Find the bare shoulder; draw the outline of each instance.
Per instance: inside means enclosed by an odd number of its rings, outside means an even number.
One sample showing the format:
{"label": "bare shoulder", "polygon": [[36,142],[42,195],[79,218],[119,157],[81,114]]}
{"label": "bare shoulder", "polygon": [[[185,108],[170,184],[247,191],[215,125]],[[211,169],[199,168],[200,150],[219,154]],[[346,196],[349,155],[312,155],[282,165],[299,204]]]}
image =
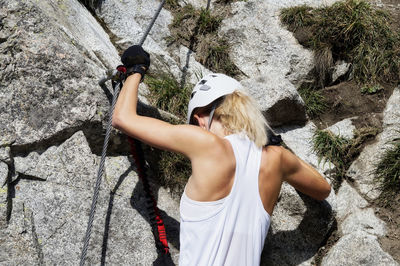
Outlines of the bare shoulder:
{"label": "bare shoulder", "polygon": [[[282,161],[282,157],[285,150],[283,147],[277,146],[271,146],[273,145],[269,146],[263,147],[262,152],[260,169],[261,173],[261,176],[269,176],[268,179],[274,178],[275,179],[280,179],[282,176],[281,169]],[[264,174],[262,173],[267,173],[269,174]]]}
{"label": "bare shoulder", "polygon": [[263,152],[267,153],[269,156],[280,157],[282,154],[286,149],[280,146],[270,145],[272,146],[267,146],[263,148]]}
{"label": "bare shoulder", "polygon": [[279,146],[267,146],[263,148],[262,153],[260,169],[259,178],[259,188],[260,196],[266,211],[271,215],[277,201],[283,180],[282,170],[282,155],[285,149]]}
{"label": "bare shoulder", "polygon": [[276,165],[278,163],[280,165],[282,158],[283,154],[285,153],[286,149],[280,146],[274,146],[270,145],[272,146],[267,146],[263,148],[262,153],[262,164],[264,164],[268,162],[272,162]]}

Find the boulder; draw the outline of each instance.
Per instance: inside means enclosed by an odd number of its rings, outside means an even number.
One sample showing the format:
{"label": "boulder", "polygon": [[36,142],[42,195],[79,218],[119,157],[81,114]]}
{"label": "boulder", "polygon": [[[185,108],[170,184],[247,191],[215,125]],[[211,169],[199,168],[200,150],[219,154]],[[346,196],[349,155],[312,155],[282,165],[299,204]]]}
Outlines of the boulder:
{"label": "boulder", "polygon": [[0,163],[0,229],[1,229],[6,225],[7,209],[8,188],[7,177],[8,179],[8,167],[5,163],[1,162]]}
{"label": "boulder", "polygon": [[281,9],[293,6],[307,4],[319,6],[333,3],[337,1],[281,1],[271,0],[263,1],[252,0],[248,1],[238,1],[231,4],[231,16],[223,20],[219,34],[227,39],[231,47],[230,57],[247,78],[243,82],[250,91],[252,95],[256,97],[270,123],[274,126],[278,126],[286,124],[303,123],[307,120],[303,101],[297,93],[296,89],[306,80],[307,76],[314,66],[313,53],[300,45],[291,32],[282,27],[279,16]]}
{"label": "boulder", "polygon": [[359,194],[347,181],[343,181],[338,191],[336,199],[337,199],[337,216],[338,220],[342,221],[349,215],[361,209],[365,208],[369,205],[367,201],[362,197]]}
{"label": "boulder", "polygon": [[376,142],[365,147],[357,159],[353,162],[348,170],[347,175],[353,179],[358,187],[360,192],[365,196],[371,199],[376,199],[381,193],[376,182],[374,173],[376,165],[388,149],[393,148],[393,140],[400,137],[400,108],[398,108],[400,100],[400,86],[394,90],[392,95],[389,99],[386,107],[383,113],[383,131],[376,138]]}
{"label": "boulder", "polygon": [[85,8],[75,0],[65,1],[35,1],[31,0],[17,1],[3,0],[0,8],[0,12],[3,36],[0,47],[0,66],[2,70],[0,76],[0,127],[1,145],[11,145],[20,146],[40,142],[61,133],[68,135],[75,129],[96,121],[100,121],[108,105],[103,93],[96,82],[104,72],[105,67],[114,64],[117,54],[106,34]]}
{"label": "boulder", "polygon": [[302,194],[289,185],[285,183],[282,187],[278,202],[274,210],[271,220],[271,226],[267,236],[263,252],[261,265],[311,265],[317,254],[319,248],[329,236],[333,229],[336,223],[334,210],[328,201],[316,201],[307,196]]}
{"label": "boulder", "polygon": [[351,120],[355,118],[347,118],[334,124],[327,128],[326,129],[330,131],[334,134],[341,137],[348,139],[353,139],[354,137],[354,131],[356,128],[353,124]]}
{"label": "boulder", "polygon": [[269,124],[275,127],[290,123],[294,124],[295,123],[301,124],[305,122],[306,118],[304,102],[301,98],[292,84],[287,80],[280,80],[280,84],[277,80],[277,76],[273,75],[266,75],[244,80],[240,83],[246,88],[250,95],[254,97],[260,106]]}
{"label": "boulder", "polygon": [[[115,37],[115,44],[121,51],[126,49],[133,44],[138,44],[143,36],[159,4],[157,0],[145,1],[141,0],[129,1],[110,0],[102,3],[101,8],[97,9],[96,13],[99,18],[104,21],[106,27]],[[150,71],[171,73],[178,81],[181,77],[182,73],[180,67],[167,51],[167,43],[164,39],[170,35],[168,26],[172,21],[172,15],[166,9],[162,9],[146,40],[143,44],[143,48],[151,54],[152,64]]]}
{"label": "boulder", "polygon": [[395,266],[399,265],[391,256],[382,250],[377,240],[377,237],[361,231],[356,231],[340,238],[334,247],[332,247],[328,253],[323,259],[321,264],[322,266],[339,265],[374,265]]}
{"label": "boulder", "polygon": [[302,80],[313,67],[312,53],[301,47],[290,33],[281,27],[277,8],[271,5],[271,1],[242,1],[232,4],[232,16],[224,20],[219,34],[228,39],[231,49],[231,59],[248,78],[242,81],[243,84],[258,101],[262,109],[265,113],[271,125],[276,126],[293,122],[306,122],[304,103],[297,93],[295,84],[300,85]]}
{"label": "boulder", "polygon": [[317,128],[313,122],[309,122],[304,126],[287,126],[283,127],[275,128],[275,132],[280,135],[287,146],[300,158],[305,161],[318,170],[321,174],[325,174],[327,175],[331,173],[334,167],[332,163],[323,159],[318,158],[314,150],[313,137]]}
{"label": "boulder", "polygon": [[44,152],[40,154],[34,151],[23,157],[14,157],[15,171],[22,177],[29,177],[62,185],[72,187],[91,190],[93,184],[93,180],[97,172],[96,167],[99,162],[96,156],[92,154],[86,139],[82,131],[79,131],[66,141],[59,146],[51,146]]}
{"label": "boulder", "polygon": [[282,27],[279,16],[279,10],[285,5],[274,1],[239,1],[232,4],[232,16],[224,20],[220,32],[221,35],[227,38],[232,46],[231,59],[248,77],[252,78],[262,76],[267,76],[276,77],[273,84],[268,84],[268,86],[276,86],[282,83],[286,84],[286,79],[298,86],[313,67],[313,55],[311,51],[305,49],[299,45],[293,35]]}
{"label": "boulder", "polygon": [[366,209],[360,210],[355,211],[348,216],[343,222],[340,226],[341,232],[344,234],[350,234],[357,231],[363,231],[369,234],[377,236],[383,236],[386,232],[385,223],[381,220],[375,216],[374,211],[371,207]]}
{"label": "boulder", "polygon": [[8,166],[4,162],[0,162],[0,187],[2,188],[6,186],[7,182],[8,170]]}
{"label": "boulder", "polygon": [[[52,146],[41,154],[33,152],[24,157],[15,157],[15,169],[21,177],[15,187],[15,197],[12,205],[22,204],[32,212],[32,220],[35,225],[35,229],[44,264],[78,264],[86,228],[99,159],[96,155],[92,155],[84,134],[80,131],[58,147]],[[87,263],[92,264],[99,264],[103,262],[119,264],[151,264],[159,259],[149,221],[148,210],[145,206],[146,199],[131,162],[126,156],[107,157],[104,178],[101,186],[88,254]],[[170,197],[168,192],[160,188],[154,195],[162,194],[163,199],[160,208],[167,227],[173,261],[177,262],[179,243],[178,203]]]}

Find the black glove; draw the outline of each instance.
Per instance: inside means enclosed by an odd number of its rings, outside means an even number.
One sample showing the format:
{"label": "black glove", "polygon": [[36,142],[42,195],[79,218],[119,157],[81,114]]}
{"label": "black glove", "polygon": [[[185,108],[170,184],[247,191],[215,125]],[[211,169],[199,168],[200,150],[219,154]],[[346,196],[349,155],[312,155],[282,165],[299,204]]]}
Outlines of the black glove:
{"label": "black glove", "polygon": [[141,81],[143,81],[145,74],[148,69],[150,65],[150,56],[141,46],[137,45],[133,45],[126,50],[124,52],[122,56],[121,55],[121,60],[124,65],[127,69],[127,73],[126,71],[127,76],[134,73],[140,73],[142,78],[141,77]]}

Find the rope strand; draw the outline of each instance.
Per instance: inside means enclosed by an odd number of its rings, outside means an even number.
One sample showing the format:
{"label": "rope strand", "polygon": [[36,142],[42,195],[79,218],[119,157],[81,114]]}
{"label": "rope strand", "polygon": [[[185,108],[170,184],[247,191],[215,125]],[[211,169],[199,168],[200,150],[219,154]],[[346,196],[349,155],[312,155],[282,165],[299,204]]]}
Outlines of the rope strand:
{"label": "rope strand", "polygon": [[84,265],[86,257],[89,244],[94,217],[98,197],[100,188],[101,181],[103,173],[108,144],[112,127],[112,118],[117,98],[119,93],[120,87],[123,84],[119,82],[114,85],[114,91],[112,103],[110,107],[109,114],[109,118],[106,131],[101,158],[96,181],[91,207],[88,224],[85,236],[84,244],[80,260],[80,266]]}

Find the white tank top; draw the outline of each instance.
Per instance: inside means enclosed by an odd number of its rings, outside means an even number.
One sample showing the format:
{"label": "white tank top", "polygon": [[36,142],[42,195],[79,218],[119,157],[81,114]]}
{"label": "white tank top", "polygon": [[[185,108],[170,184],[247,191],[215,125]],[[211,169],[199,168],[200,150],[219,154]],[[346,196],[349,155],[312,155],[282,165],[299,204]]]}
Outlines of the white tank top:
{"label": "white tank top", "polygon": [[270,223],[270,217],[264,208],[259,193],[258,179],[261,159],[261,150],[251,141],[246,136],[236,134],[225,137],[232,145],[236,161],[236,169],[233,186],[229,195],[219,201],[201,202],[190,199],[184,191],[181,199],[180,208],[180,255],[179,262],[180,266],[191,265],[210,265],[214,266],[221,265],[238,265],[242,266],[255,265],[260,265],[261,254]]}

